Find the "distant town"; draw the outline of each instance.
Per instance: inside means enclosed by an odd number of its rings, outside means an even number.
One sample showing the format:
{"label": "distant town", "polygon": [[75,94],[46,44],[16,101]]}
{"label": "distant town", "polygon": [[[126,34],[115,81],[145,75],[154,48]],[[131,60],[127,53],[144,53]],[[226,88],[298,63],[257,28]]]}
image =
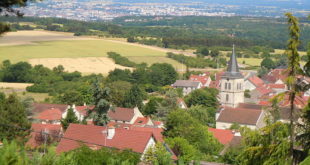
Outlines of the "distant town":
{"label": "distant town", "polygon": [[278,17],[283,16],[283,13],[293,11],[299,16],[306,16],[310,11],[300,8],[293,9],[281,6],[249,6],[250,3],[246,5],[236,5],[213,3],[206,1],[187,1],[173,2],[169,1],[165,2],[158,1],[158,2],[151,1],[141,2],[114,1],[110,0],[73,0],[69,1],[61,0],[47,0],[37,3],[30,3],[29,6],[22,10],[25,14],[25,16],[50,17],[64,18],[87,21],[106,20],[111,20],[117,17],[126,16],[233,16],[237,15],[250,16],[259,16]]}

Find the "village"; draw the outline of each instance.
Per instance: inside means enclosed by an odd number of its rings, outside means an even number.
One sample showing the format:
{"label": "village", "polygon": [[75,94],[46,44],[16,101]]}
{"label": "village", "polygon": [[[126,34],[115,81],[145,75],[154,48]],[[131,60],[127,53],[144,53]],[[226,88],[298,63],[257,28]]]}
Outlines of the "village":
{"label": "village", "polygon": [[[174,153],[167,143],[165,143],[165,138],[162,133],[165,131],[165,122],[153,119],[149,116],[143,115],[138,107],[133,108],[111,107],[107,114],[109,121],[106,126],[95,126],[93,120],[87,117],[94,107],[93,105],[86,105],[82,106],[59,104],[33,103],[33,109],[34,115],[31,117],[34,119],[31,127],[32,132],[26,146],[33,148],[41,147],[53,143],[57,145],[56,152],[58,153],[67,152],[78,148],[83,144],[94,150],[104,147],[122,150],[127,149],[141,154],[141,160],[149,149],[155,146],[156,142],[162,144],[171,155],[171,159],[178,160],[178,154]],[[277,68],[272,70],[261,78],[254,73],[240,70],[237,62],[237,58],[234,47],[226,70],[215,74],[213,81],[210,72],[206,72],[198,75],[190,75],[189,80],[178,80],[170,86],[173,88],[181,89],[184,96],[188,95],[195,90],[206,88],[216,88],[219,92],[217,98],[220,104],[214,116],[216,123],[213,127],[209,127],[208,130],[224,147],[219,153],[223,155],[230,147],[241,145],[242,135],[239,130],[242,126],[253,130],[257,130],[266,126],[266,121],[274,111],[272,99],[282,93],[282,99],[275,103],[279,108],[278,122],[289,123],[289,99],[286,93],[288,89],[285,83],[287,76],[286,69],[282,68]],[[296,109],[295,113],[300,113],[302,109],[306,106],[310,91],[307,91],[297,96],[294,102]],[[66,118],[69,113],[73,113],[78,120],[84,124],[67,123],[69,124],[66,129],[60,120]],[[179,98],[177,101],[178,108],[186,111],[188,107],[183,99]],[[299,76],[300,83],[307,85],[310,81],[309,77]],[[298,123],[301,119],[294,117],[294,122]]]}

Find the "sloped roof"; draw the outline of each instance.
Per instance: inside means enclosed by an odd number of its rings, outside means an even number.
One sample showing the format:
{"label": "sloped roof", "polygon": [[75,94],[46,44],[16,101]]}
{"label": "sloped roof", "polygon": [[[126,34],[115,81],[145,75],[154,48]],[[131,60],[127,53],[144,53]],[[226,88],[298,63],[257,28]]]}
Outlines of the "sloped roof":
{"label": "sloped roof", "polygon": [[266,95],[271,93],[274,91],[271,89],[269,89],[263,86],[259,86],[261,87],[258,87],[254,90],[259,92],[261,96],[264,95]]}
{"label": "sloped roof", "polygon": [[151,119],[148,117],[138,117],[134,123],[134,125],[141,125],[142,126],[147,124]]}
{"label": "sloped roof", "polygon": [[109,110],[108,113],[108,117],[113,120],[122,121],[131,121],[134,116],[134,109],[126,108],[122,108],[118,107],[113,110]]}
{"label": "sloped roof", "polygon": [[245,103],[239,103],[238,106],[238,108],[248,109],[261,110],[263,108],[262,105],[257,104]]}
{"label": "sloped roof", "polygon": [[225,107],[224,110],[221,111],[219,116],[217,120],[217,122],[234,123],[250,125],[256,125],[257,122],[260,116],[263,112],[262,110],[253,109],[237,108],[239,107],[235,108]]}
{"label": "sloped roof", "polygon": [[257,87],[264,85],[264,81],[258,77],[254,75],[255,76],[253,76],[247,79],[251,82],[251,83]]}
{"label": "sloped roof", "polygon": [[88,111],[88,110],[92,110],[95,106],[76,106],[75,108],[78,112],[84,116],[86,116]]}
{"label": "sloped roof", "polygon": [[173,84],[171,85],[174,87],[193,87],[197,88],[199,86],[200,82],[189,80],[175,80],[177,81]]}
{"label": "sloped roof", "polygon": [[234,136],[233,132],[230,130],[218,129],[212,128],[208,128],[208,131],[212,133],[215,138],[222,144],[225,145],[230,143]]}
{"label": "sloped roof", "polygon": [[228,63],[227,71],[221,76],[224,78],[236,79],[243,78],[243,75],[240,73],[238,65],[237,58],[235,52],[235,47],[233,44],[233,50],[231,55],[230,60]]}
{"label": "sloped roof", "polygon": [[[105,146],[106,147],[121,149],[121,150],[126,149],[130,149],[135,152],[143,153],[146,147],[149,140],[153,136],[151,132],[136,131],[132,130],[128,130],[120,128],[115,128],[115,136],[111,139],[106,139],[106,133],[102,132],[106,130],[106,127],[90,125],[70,124],[64,136],[61,140],[56,149],[57,153],[69,151],[80,147],[80,144],[83,143],[89,147],[98,149]],[[73,139],[75,140],[68,140]]]}
{"label": "sloped roof", "polygon": [[209,77],[208,75],[190,75],[189,80],[194,81],[201,82],[203,85],[206,84]]}
{"label": "sloped roof", "polygon": [[262,77],[263,80],[268,82],[270,83],[274,83],[278,80],[280,79],[280,80],[284,81],[286,79],[287,75],[286,69],[274,69],[272,70],[267,74]]}
{"label": "sloped roof", "polygon": [[38,113],[42,112],[47,109],[52,109],[52,108],[61,110],[61,112],[64,112],[68,107],[68,105],[62,104],[55,104],[39,103],[34,103],[33,106],[33,111],[34,113]]}
{"label": "sloped roof", "polygon": [[272,89],[285,89],[286,87],[286,85],[284,84],[267,84],[268,87]]}
{"label": "sloped roof", "polygon": [[52,108],[51,109],[47,109],[38,114],[35,118],[41,120],[61,120],[62,116],[62,111],[60,109],[56,108],[57,109]]}
{"label": "sloped roof", "polygon": [[61,129],[61,125],[51,124],[44,124],[32,123],[31,130],[35,132],[31,132],[30,137],[31,138],[27,141],[26,146],[28,146],[32,148],[33,148],[37,147],[41,145],[41,143],[36,140],[36,136],[40,134],[39,132],[47,130],[48,132],[53,134],[53,132],[56,133],[60,133]]}

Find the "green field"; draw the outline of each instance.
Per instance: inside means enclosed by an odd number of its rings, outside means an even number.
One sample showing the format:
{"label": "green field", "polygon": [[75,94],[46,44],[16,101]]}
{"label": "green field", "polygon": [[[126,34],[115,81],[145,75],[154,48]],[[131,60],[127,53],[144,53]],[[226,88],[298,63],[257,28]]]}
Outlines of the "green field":
{"label": "green field", "polygon": [[12,62],[25,61],[35,58],[62,58],[91,57],[101,57],[106,56],[106,52],[113,51],[119,53],[124,56],[165,56],[165,52],[159,51],[138,46],[104,40],[69,40],[67,41],[55,41],[41,42],[37,42],[37,44],[31,45],[4,46],[0,46],[0,61],[7,60],[11,60]]}

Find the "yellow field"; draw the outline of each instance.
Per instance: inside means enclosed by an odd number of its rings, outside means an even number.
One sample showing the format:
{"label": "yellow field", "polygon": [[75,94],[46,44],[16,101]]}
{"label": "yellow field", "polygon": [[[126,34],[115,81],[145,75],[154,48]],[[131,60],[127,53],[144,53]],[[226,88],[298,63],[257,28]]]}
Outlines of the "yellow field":
{"label": "yellow field", "polygon": [[25,90],[26,88],[27,87],[32,85],[34,84],[26,83],[12,83],[0,82],[0,88],[12,88],[16,89]]}
{"label": "yellow field", "polygon": [[[284,54],[285,52],[285,50],[281,49],[275,49],[275,52],[271,54]],[[299,51],[299,53],[301,56],[306,55],[307,55],[307,52],[303,51]]]}
{"label": "yellow field", "polygon": [[[43,31],[20,31],[16,32],[12,32],[8,33],[2,37],[0,37],[0,62],[4,60],[9,60],[13,63],[21,61],[29,61],[32,65],[41,64],[50,68],[54,67],[58,65],[63,65],[67,71],[79,71],[83,73],[101,73],[106,74],[115,68],[119,68],[123,69],[126,68],[115,64],[112,60],[105,58],[110,51],[117,52],[123,56],[130,57],[134,56],[134,60],[138,62],[146,62],[150,64],[157,62],[166,62],[172,64],[177,68],[182,65],[176,61],[165,58],[166,53],[171,50],[149,46],[132,43],[127,43],[124,39],[106,38],[103,39],[94,37],[77,37],[70,33]],[[140,59],[136,57],[142,57]]]}
{"label": "yellow field", "polygon": [[114,68],[123,69],[132,69],[130,68],[121,66],[114,63],[114,61],[109,58],[105,57],[86,57],[84,58],[45,58],[33,59],[29,60],[30,64],[35,65],[41,64],[51,69],[59,65],[61,65],[65,66],[65,70],[70,72],[77,71],[84,73],[84,74],[97,73],[107,74],[110,71],[116,69]]}
{"label": "yellow field", "polygon": [[185,65],[178,62],[172,59],[165,57],[128,57],[128,59],[137,63],[142,63],[144,62],[148,64],[149,65],[151,65],[155,63],[168,63],[172,65],[173,65],[173,66],[176,70],[180,70],[179,71],[183,69],[184,71],[186,68],[186,66]]}
{"label": "yellow field", "polygon": [[2,92],[6,94],[7,95],[14,93],[15,93],[22,99],[26,98],[27,97],[32,97],[37,102],[43,102],[46,98],[50,98],[49,97],[47,93],[36,93],[26,92],[26,87],[33,85],[29,83],[10,83],[0,82],[0,92]]}
{"label": "yellow field", "polygon": [[260,66],[262,59],[254,58],[239,58],[237,59],[239,64],[243,64],[243,62],[244,60],[246,65],[255,66]]}

